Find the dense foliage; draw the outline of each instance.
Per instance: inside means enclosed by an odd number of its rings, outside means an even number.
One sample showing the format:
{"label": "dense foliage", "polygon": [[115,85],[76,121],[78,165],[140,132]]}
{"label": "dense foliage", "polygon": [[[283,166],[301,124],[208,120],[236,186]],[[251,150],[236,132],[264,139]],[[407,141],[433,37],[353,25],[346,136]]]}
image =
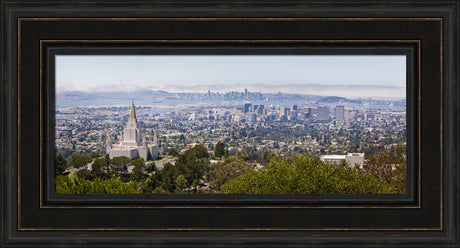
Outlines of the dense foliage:
{"label": "dense foliage", "polygon": [[224,193],[250,193],[254,194],[265,193],[364,193],[392,193],[393,189],[390,185],[379,182],[378,178],[372,175],[364,173],[352,168],[344,162],[340,164],[325,163],[312,156],[306,155],[301,155],[293,158],[273,159],[266,167],[266,169],[257,170],[253,170],[226,183],[222,188]]}
{"label": "dense foliage", "polygon": [[397,193],[406,193],[406,161],[405,154],[406,148],[401,144],[399,144],[395,147],[387,150],[379,151],[369,157],[368,160],[366,171],[371,174],[375,175],[381,181],[389,184],[395,187]]}
{"label": "dense foliage", "polygon": [[224,156],[225,152],[225,146],[224,142],[220,141],[216,143],[214,154],[217,158],[222,158],[220,157]]}
{"label": "dense foliage", "polygon": [[163,168],[163,169],[150,176],[148,181],[143,186],[142,190],[145,192],[152,192],[158,187],[168,192],[180,192],[188,188],[188,191],[196,191],[196,187],[200,184],[203,184],[203,178],[206,172],[209,168],[209,155],[207,149],[202,145],[197,145],[192,148],[179,155],[175,164],[167,163]]}
{"label": "dense foliage", "polygon": [[249,165],[246,161],[235,157],[230,157],[225,160],[212,165],[208,174],[208,180],[210,184],[211,189],[220,192],[222,185],[233,179],[245,174],[253,170],[253,167]]}
{"label": "dense foliage", "polygon": [[55,158],[55,174],[58,175],[62,174],[66,169],[67,167],[67,162],[64,156],[61,155],[57,155]]}
{"label": "dense foliage", "polygon": [[406,188],[405,147],[401,145],[383,150],[378,150],[368,158],[367,167],[363,170],[351,167],[344,161],[340,164],[332,164],[323,162],[308,153],[304,153],[300,155],[283,157],[273,154],[266,150],[260,152],[261,155],[254,159],[254,154],[244,150],[236,152],[233,156],[229,155],[223,143],[215,145],[218,152],[214,151],[213,162],[211,162],[207,148],[200,144],[180,153],[176,149],[171,149],[160,171],[156,169],[155,164],[161,161],[144,161],[141,157],[132,160],[127,157],[118,157],[110,159],[108,155],[101,157],[96,153],[89,155],[82,155],[74,153],[65,158],[60,154],[56,156],[55,161],[56,181],[55,179],[56,193],[76,194],[85,193],[255,193],[300,193],[304,194],[315,193],[404,193]]}
{"label": "dense foliage", "polygon": [[55,183],[56,187],[55,188],[57,194],[73,194],[96,193],[101,194],[114,193],[131,194],[135,193],[139,193],[136,186],[135,182],[124,182],[119,178],[113,178],[102,180],[104,179],[96,178],[94,180],[84,179],[72,174],[65,176],[61,175],[56,178]]}

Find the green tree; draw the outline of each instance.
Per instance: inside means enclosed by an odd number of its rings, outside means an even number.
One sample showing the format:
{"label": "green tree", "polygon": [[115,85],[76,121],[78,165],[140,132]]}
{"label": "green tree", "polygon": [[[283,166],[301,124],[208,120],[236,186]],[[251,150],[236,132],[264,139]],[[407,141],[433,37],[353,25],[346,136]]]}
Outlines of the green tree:
{"label": "green tree", "polygon": [[142,158],[137,158],[132,160],[132,165],[135,166],[145,166],[145,160]]}
{"label": "green tree", "polygon": [[153,190],[159,186],[158,174],[154,172],[146,175],[144,181],[140,182],[139,185],[139,191],[143,193],[153,193]]}
{"label": "green tree", "polygon": [[132,164],[134,167],[131,174],[131,179],[137,182],[140,182],[146,178],[145,171],[145,162],[143,158],[137,158],[132,161]]}
{"label": "green tree", "polygon": [[376,153],[368,157],[368,162],[366,167],[366,171],[378,177],[381,182],[386,183],[392,185],[395,189],[395,193],[406,193],[406,160],[405,156],[406,152],[406,148],[403,144],[398,144],[394,149],[385,149],[381,151],[379,149]]}
{"label": "green tree", "polygon": [[204,158],[208,158],[209,156],[208,150],[207,149],[204,145],[200,144],[197,144],[192,148],[186,151],[186,156],[188,156],[190,155],[197,159]]}
{"label": "green tree", "polygon": [[114,157],[111,161],[112,166],[113,164],[113,168],[116,173],[126,173],[127,171],[128,166],[131,164],[132,160],[129,158],[125,156],[120,156],[122,157]]}
{"label": "green tree", "polygon": [[77,168],[75,164],[75,161],[80,157],[82,156],[79,153],[75,152],[73,152],[68,158],[67,156],[67,161],[68,165],[72,168]]}
{"label": "green tree", "polygon": [[391,193],[393,189],[390,185],[381,182],[373,175],[364,173],[358,170],[353,169],[345,162],[338,164],[321,162],[318,158],[304,154],[294,157],[280,159],[276,158],[272,159],[265,169],[251,171],[228,182],[222,186],[223,193],[270,193],[274,194],[281,193],[297,193],[301,194],[324,193]]}
{"label": "green tree", "polygon": [[63,155],[57,155],[55,158],[55,176],[61,175],[67,168],[67,162]]}
{"label": "green tree", "polygon": [[185,178],[187,182],[185,186],[179,185],[184,188],[191,186],[194,184],[198,184],[200,180],[204,178],[204,176],[208,169],[209,164],[208,153],[207,149],[203,145],[199,144],[179,155],[174,166],[170,163],[166,163],[162,170],[156,171],[156,179],[159,183],[159,187],[169,192],[174,192],[182,189],[176,184],[176,180],[181,174]]}
{"label": "green tree", "polygon": [[111,159],[110,160],[110,156],[111,155],[107,154],[103,157],[106,159],[107,163],[107,165],[110,165]]}
{"label": "green tree", "polygon": [[95,178],[94,177],[92,173],[87,169],[82,169],[76,172],[77,177],[83,179],[87,180],[91,180]]}
{"label": "green tree", "polygon": [[178,152],[176,148],[173,148],[169,150],[168,155],[175,157],[178,156],[179,153]]}
{"label": "green tree", "polygon": [[182,190],[186,188],[188,183],[187,184],[187,180],[182,174],[178,176],[175,181],[177,191],[178,190]]}
{"label": "green tree", "polygon": [[118,178],[112,178],[104,180],[99,178],[92,180],[83,179],[71,173],[71,174],[65,176],[63,175],[58,176],[55,181],[55,190],[57,194],[89,194],[93,193],[102,194],[127,194],[140,193],[137,189],[137,185],[132,182],[123,182]]}
{"label": "green tree", "polygon": [[217,158],[222,158],[220,157],[224,156],[225,152],[225,146],[224,142],[220,141],[218,142],[217,143],[215,147],[214,154]]}
{"label": "green tree", "polygon": [[264,150],[262,155],[263,156],[259,157],[258,162],[264,165],[268,163],[269,163],[272,158],[276,157],[276,155],[271,153],[268,150]]}
{"label": "green tree", "polygon": [[249,153],[245,151],[238,151],[236,157],[237,155],[237,158],[245,161],[249,161],[251,157]]}
{"label": "green tree", "polygon": [[221,191],[221,186],[225,184],[226,182],[244,174],[254,169],[246,162],[242,160],[238,159],[234,157],[229,157],[226,161],[217,163],[210,166],[209,174],[207,179],[210,183],[211,188],[216,191]]}
{"label": "green tree", "polygon": [[168,162],[164,166],[162,170],[158,173],[158,178],[160,182],[160,187],[165,190],[169,192],[174,192],[176,189],[175,180],[181,172],[182,171],[179,171],[178,167]]}
{"label": "green tree", "polygon": [[209,167],[209,158],[208,160],[209,155],[207,149],[201,144],[199,144],[179,155],[178,159],[175,165],[179,171],[179,173],[184,175],[188,181],[188,185],[192,185],[194,181],[198,182],[203,178]]}
{"label": "green tree", "polygon": [[109,170],[109,169],[106,158],[104,157],[100,157],[95,159],[92,165],[92,174],[96,177],[105,178],[107,177],[107,173]]}
{"label": "green tree", "polygon": [[146,166],[145,170],[146,170],[147,173],[150,173],[157,170],[155,164],[155,162],[149,162]]}
{"label": "green tree", "polygon": [[97,152],[92,152],[90,155],[90,157],[94,159],[100,157],[99,153]]}
{"label": "green tree", "polygon": [[83,155],[85,156],[79,156],[78,159],[77,157],[73,163],[73,167],[76,168],[80,168],[84,166],[86,167],[88,163],[92,162],[93,159],[89,156],[87,155]]}

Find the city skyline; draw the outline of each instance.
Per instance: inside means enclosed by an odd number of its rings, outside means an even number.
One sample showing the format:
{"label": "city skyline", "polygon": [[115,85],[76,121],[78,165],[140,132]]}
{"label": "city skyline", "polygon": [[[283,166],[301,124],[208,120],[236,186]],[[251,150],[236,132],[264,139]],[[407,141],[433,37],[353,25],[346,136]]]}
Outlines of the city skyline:
{"label": "city skyline", "polygon": [[[135,106],[134,102],[125,105],[79,106],[56,109],[56,159],[57,163],[56,193],[109,193],[102,185],[108,184],[111,192],[132,193],[254,193],[246,190],[247,177],[252,177],[254,173],[269,172],[280,160],[287,163],[275,170],[276,178],[294,177],[298,173],[286,168],[294,159],[311,158],[315,160],[302,160],[303,165],[294,168],[305,168],[310,174],[313,168],[321,167],[319,177],[324,174],[324,169],[330,168],[336,176],[337,169],[344,170],[345,181],[349,184],[351,171],[356,177],[368,176],[369,193],[404,193],[406,189],[405,175],[406,113],[403,103],[398,107],[391,102],[374,102],[382,106],[360,104],[356,101],[344,102],[334,97],[328,97],[315,103],[293,104],[289,106],[242,103],[238,106],[186,104],[177,109],[161,101],[157,104]],[[299,191],[304,184],[278,192],[269,187],[255,193],[362,193],[361,188],[363,180],[357,179],[358,189],[345,191],[338,177],[328,177],[324,180],[312,180],[314,187]],[[386,164],[395,170],[390,183],[386,177],[381,177],[383,169],[376,169],[381,158],[385,158]],[[318,181],[328,182],[332,185],[341,185],[335,191],[329,186],[322,188]],[[66,182],[78,178],[78,183],[70,185]],[[114,185],[123,185],[123,190],[116,189]],[[233,185],[239,189],[228,190]],[[383,187],[378,190],[374,187]]]}
{"label": "city skyline", "polygon": [[56,93],[71,91],[94,92],[109,92],[143,90],[162,90],[175,93],[180,92],[190,93],[194,92],[221,91],[242,91],[246,88],[252,92],[275,93],[281,90],[286,93],[293,93],[342,96],[348,92],[354,92],[354,97],[371,95],[376,91],[380,92],[376,96],[388,96],[404,97],[406,81],[406,58],[402,55],[363,55],[359,56],[303,55],[288,56],[284,55],[190,55],[186,56],[166,55],[112,56],[86,55],[57,55],[56,60]]}

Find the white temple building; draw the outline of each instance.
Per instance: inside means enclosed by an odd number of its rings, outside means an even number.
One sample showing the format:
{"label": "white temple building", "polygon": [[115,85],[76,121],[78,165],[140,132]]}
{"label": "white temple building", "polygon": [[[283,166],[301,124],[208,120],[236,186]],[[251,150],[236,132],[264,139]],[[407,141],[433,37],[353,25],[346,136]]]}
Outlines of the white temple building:
{"label": "white temple building", "polygon": [[131,159],[139,158],[139,157],[145,160],[158,158],[159,152],[158,140],[156,130],[154,136],[153,144],[149,145],[148,146],[145,134],[142,137],[142,131],[138,124],[135,110],[134,101],[131,106],[131,110],[129,119],[120,139],[122,141],[118,144],[112,144],[110,132],[106,143],[106,149],[107,153],[111,159],[115,157],[125,156]]}

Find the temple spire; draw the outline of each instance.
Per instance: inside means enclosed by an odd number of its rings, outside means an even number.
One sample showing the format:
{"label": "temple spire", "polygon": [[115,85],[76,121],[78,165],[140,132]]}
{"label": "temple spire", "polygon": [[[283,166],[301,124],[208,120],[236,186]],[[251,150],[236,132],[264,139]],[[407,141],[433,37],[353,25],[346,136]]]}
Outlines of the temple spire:
{"label": "temple spire", "polygon": [[154,136],[153,143],[154,145],[158,145],[158,139],[157,132],[158,131],[154,130]]}
{"label": "temple spire", "polygon": [[136,116],[134,102],[133,100],[132,103],[130,115],[129,119],[137,119]]}
{"label": "temple spire", "polygon": [[112,145],[111,135],[109,131],[106,142],[106,148],[109,149],[113,146]]}

